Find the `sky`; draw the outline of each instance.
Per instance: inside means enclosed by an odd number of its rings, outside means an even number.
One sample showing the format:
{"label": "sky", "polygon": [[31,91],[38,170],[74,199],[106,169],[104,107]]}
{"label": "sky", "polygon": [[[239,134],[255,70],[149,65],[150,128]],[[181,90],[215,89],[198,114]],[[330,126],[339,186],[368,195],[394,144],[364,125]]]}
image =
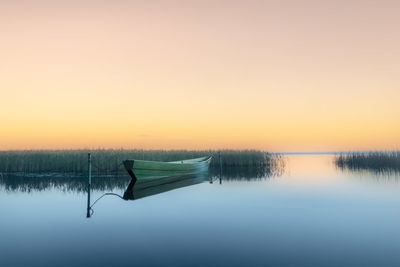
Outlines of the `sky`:
{"label": "sky", "polygon": [[269,151],[335,151],[400,149],[400,1],[306,1],[151,1],[97,1],[81,0],[38,1],[0,0],[0,150],[31,149],[124,148],[165,149],[257,149]]}

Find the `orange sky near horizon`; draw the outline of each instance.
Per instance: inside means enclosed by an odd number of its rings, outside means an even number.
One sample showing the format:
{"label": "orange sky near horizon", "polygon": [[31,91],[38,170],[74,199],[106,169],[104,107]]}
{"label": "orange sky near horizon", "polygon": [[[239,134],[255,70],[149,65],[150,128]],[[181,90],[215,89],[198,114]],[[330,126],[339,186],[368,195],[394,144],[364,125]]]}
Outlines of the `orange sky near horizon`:
{"label": "orange sky near horizon", "polygon": [[4,0],[0,5],[0,150],[30,149],[124,148],[167,149],[256,149],[272,151],[304,151],[383,150],[400,149],[400,30],[400,1],[394,1],[118,1],[19,1]]}

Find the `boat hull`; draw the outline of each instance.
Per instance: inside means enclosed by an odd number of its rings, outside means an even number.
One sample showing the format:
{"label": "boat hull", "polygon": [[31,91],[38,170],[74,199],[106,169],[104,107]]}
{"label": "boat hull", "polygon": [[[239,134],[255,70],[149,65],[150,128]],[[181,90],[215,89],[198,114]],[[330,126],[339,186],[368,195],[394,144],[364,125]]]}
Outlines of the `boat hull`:
{"label": "boat hull", "polygon": [[132,172],[137,180],[158,179],[177,176],[188,175],[194,174],[202,172],[207,171],[212,158],[213,157],[209,156],[200,158],[179,161],[169,162],[158,162],[154,161],[134,160],[125,160],[123,163],[128,173],[132,176],[131,172]]}

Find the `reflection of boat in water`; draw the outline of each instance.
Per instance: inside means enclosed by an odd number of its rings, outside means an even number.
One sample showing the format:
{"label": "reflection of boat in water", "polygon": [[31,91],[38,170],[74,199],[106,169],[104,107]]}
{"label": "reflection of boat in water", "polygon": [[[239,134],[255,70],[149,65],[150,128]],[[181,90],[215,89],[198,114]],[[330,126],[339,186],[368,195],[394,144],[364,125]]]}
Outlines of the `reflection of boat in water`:
{"label": "reflection of boat in water", "polygon": [[122,199],[127,200],[134,200],[158,194],[184,187],[195,185],[209,180],[209,174],[207,170],[195,174],[166,177],[157,179],[143,180],[137,182],[136,186],[133,178],[122,196],[114,193],[106,193],[101,196],[90,205],[90,190],[88,186],[88,196],[87,217],[90,218],[94,212],[92,208],[99,200],[105,196],[110,195],[116,196]]}
{"label": "reflection of boat in water", "polygon": [[137,199],[153,195],[162,193],[176,189],[197,184],[201,183],[208,180],[208,172],[204,171],[195,174],[166,177],[157,179],[139,180],[136,184],[132,178],[130,183],[125,191],[123,198],[127,200]]}

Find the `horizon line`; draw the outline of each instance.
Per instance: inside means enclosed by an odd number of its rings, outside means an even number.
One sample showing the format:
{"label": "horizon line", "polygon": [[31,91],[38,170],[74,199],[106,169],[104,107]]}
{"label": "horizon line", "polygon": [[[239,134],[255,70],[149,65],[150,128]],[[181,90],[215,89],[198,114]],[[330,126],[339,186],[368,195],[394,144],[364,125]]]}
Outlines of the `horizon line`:
{"label": "horizon line", "polygon": [[341,154],[360,153],[383,152],[396,152],[400,151],[395,149],[391,150],[358,150],[336,151],[291,151],[273,152],[264,150],[252,149],[226,149],[228,148],[220,149],[152,149],[130,148],[96,148],[92,149],[88,148],[73,148],[69,149],[65,148],[63,149],[10,149],[4,150],[0,149],[0,153],[3,152],[31,151],[88,151],[111,150],[132,150],[155,151],[199,151],[207,151],[205,150],[214,151],[232,150],[235,151],[259,151],[265,153],[273,154],[278,155],[330,155]]}

